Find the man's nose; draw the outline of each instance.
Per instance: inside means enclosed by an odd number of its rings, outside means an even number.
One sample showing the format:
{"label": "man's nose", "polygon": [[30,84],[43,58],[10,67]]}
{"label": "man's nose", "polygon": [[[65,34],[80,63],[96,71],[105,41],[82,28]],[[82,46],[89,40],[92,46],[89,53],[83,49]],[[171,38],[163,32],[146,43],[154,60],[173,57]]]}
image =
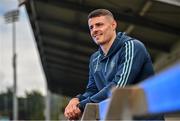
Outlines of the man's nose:
{"label": "man's nose", "polygon": [[96,34],[98,32],[98,28],[96,27],[94,27],[92,31],[93,34]]}

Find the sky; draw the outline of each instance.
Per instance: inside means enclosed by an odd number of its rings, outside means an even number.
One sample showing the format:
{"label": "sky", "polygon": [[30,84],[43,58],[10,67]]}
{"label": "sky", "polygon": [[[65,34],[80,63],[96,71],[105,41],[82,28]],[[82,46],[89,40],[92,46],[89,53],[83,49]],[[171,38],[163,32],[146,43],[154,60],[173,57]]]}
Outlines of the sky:
{"label": "sky", "polygon": [[[40,60],[39,54],[37,48],[31,27],[29,21],[24,5],[19,8],[20,12],[19,20],[20,21],[16,22],[16,41],[17,63],[17,88],[18,86],[17,92],[18,96],[25,96],[25,92],[28,92],[33,90],[37,90],[41,92],[44,96],[46,93],[46,81],[45,77]],[[13,85],[13,78],[12,57],[12,25],[11,23],[7,24],[6,23],[4,19],[4,14],[9,11],[16,9],[17,9],[18,4],[18,0],[0,0],[0,92],[3,92],[7,90],[7,87],[12,87]]]}

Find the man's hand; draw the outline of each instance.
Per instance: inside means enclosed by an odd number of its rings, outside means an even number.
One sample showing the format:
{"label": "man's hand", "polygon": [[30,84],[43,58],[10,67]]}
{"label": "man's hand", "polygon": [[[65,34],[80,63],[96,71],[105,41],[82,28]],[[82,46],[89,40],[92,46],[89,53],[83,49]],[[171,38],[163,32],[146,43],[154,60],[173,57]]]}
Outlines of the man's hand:
{"label": "man's hand", "polygon": [[81,110],[77,107],[77,103],[78,105],[80,103],[78,98],[72,98],[69,103],[66,107],[64,112],[64,116],[70,120],[75,120],[79,119],[79,118],[81,115]]}

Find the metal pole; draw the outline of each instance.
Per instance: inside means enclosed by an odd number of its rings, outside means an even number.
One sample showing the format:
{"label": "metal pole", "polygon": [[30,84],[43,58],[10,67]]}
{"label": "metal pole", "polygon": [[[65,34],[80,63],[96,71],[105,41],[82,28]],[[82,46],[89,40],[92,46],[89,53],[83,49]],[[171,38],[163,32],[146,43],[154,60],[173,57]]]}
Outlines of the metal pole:
{"label": "metal pole", "polygon": [[12,43],[13,49],[12,47],[13,59],[13,72],[14,86],[13,84],[14,88],[13,86],[14,91],[13,96],[13,120],[18,120],[18,106],[17,91],[17,83],[16,68],[16,29],[15,22],[12,22],[12,26],[13,24],[12,29],[12,35],[13,39],[12,37],[13,41]]}
{"label": "metal pole", "polygon": [[15,22],[18,21],[19,14],[19,10],[17,9],[18,10],[13,10],[6,13],[5,12],[4,18],[5,16],[5,21],[8,23],[12,23],[12,57],[13,55],[12,59],[13,73],[13,79],[14,81],[13,84],[14,82],[13,87],[13,120],[18,120],[18,106],[17,91],[17,78],[16,69],[17,71],[16,60],[17,57],[16,52],[16,31]]}

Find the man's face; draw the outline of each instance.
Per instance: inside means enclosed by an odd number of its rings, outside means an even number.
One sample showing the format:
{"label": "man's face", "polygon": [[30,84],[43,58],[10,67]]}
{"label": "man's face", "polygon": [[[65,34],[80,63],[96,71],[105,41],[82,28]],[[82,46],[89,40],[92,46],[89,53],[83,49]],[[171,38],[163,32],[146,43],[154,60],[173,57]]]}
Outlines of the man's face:
{"label": "man's face", "polygon": [[94,17],[89,19],[88,22],[89,27],[91,36],[95,42],[96,44],[101,45],[108,43],[112,38],[116,27],[116,22],[111,17],[107,16],[97,16],[99,17]]}

